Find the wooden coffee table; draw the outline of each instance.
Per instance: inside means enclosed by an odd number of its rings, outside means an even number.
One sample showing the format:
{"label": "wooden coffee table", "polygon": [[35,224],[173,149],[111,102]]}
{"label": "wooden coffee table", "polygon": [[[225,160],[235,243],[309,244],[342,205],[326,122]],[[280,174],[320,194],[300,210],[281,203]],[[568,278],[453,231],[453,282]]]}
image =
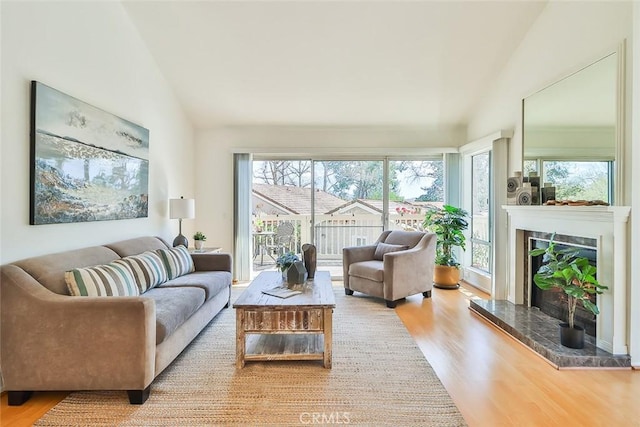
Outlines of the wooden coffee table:
{"label": "wooden coffee table", "polygon": [[282,285],[281,272],[265,271],[258,275],[232,306],[236,309],[236,368],[243,368],[246,361],[303,360],[323,360],[324,368],[331,368],[332,336],[332,317],[335,301],[329,272],[323,271],[316,272],[314,279],[302,287],[303,293],[286,298],[281,298],[265,294],[261,291]]}

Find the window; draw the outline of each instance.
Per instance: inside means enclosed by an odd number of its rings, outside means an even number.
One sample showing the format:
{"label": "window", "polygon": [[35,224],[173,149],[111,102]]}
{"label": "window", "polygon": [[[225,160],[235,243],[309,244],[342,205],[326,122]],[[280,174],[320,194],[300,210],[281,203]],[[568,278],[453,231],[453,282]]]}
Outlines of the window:
{"label": "window", "polygon": [[551,183],[556,189],[556,200],[601,200],[613,204],[613,182],[614,170],[613,161],[579,161],[532,159],[526,159],[524,163],[523,176],[527,176],[532,171],[537,171],[542,178],[542,183]]}
{"label": "window", "polygon": [[471,160],[472,166],[472,178],[471,189],[472,201],[470,214],[471,218],[471,266],[489,273],[491,272],[491,254],[489,210],[490,192],[490,153],[487,152],[473,155]]}

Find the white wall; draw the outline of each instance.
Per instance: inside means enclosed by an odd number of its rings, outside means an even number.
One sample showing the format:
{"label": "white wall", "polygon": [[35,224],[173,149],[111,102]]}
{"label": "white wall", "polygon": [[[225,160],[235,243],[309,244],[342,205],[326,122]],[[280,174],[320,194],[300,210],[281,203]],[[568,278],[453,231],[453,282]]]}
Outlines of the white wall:
{"label": "white wall", "polygon": [[[631,112],[632,86],[638,83],[637,71],[639,51],[638,27],[640,23],[638,6],[632,2],[549,2],[533,25],[481,104],[477,114],[469,122],[468,131],[470,140],[499,129],[516,129],[510,147],[510,171],[521,170],[522,147],[521,130],[522,99],[577,70],[614,51],[623,40],[627,40],[627,72],[626,151],[625,160],[631,158],[632,146],[639,147],[640,140],[637,134],[631,139],[631,118],[638,115]],[[637,308],[632,308],[630,326],[630,352],[633,364],[640,367],[640,329],[637,320],[640,316]],[[630,200],[633,182],[631,162],[627,162],[625,197]],[[630,292],[630,307],[637,306],[640,284],[632,280]],[[629,260],[637,259],[640,252],[640,240],[631,238],[632,244]],[[634,198],[631,212],[640,210],[640,200]],[[637,224],[637,212],[631,220]],[[634,99],[637,106],[639,98],[637,94]],[[636,33],[634,38],[634,9]],[[636,163],[640,162],[636,152],[635,157]],[[633,128],[638,129],[637,118]]]}
{"label": "white wall", "polygon": [[500,129],[516,129],[511,143],[510,162],[512,171],[521,169],[522,141],[521,129],[522,99],[614,51],[622,40],[632,38],[632,2],[550,2],[541,13],[479,106],[477,114],[469,120],[468,131],[469,141],[474,140]]}
{"label": "white wall", "polygon": [[[2,107],[1,154],[1,243],[0,262],[4,263],[31,256],[144,235],[159,235],[171,241],[177,233],[177,223],[168,219],[168,197],[194,197],[194,152],[193,131],[180,106],[119,2],[1,2]],[[102,109],[150,129],[149,217],[143,219],[29,226],[29,138],[30,80],[36,80]],[[190,233],[192,225],[185,221],[185,227]]]}
{"label": "white wall", "polygon": [[224,251],[233,251],[233,172],[232,168],[233,152],[304,154],[309,157],[348,156],[366,156],[399,155],[410,153],[436,154],[447,150],[454,151],[465,142],[465,128],[445,129],[402,128],[386,127],[375,128],[367,127],[270,127],[244,127],[222,128],[197,131],[196,136],[198,177],[196,183],[196,226],[208,236],[207,244],[211,246],[221,246]]}
{"label": "white wall", "polygon": [[[631,280],[636,285],[631,287],[629,304],[631,315],[631,323],[632,327],[630,333],[630,353],[634,356],[631,362],[640,366],[640,327],[636,326],[640,324],[640,287],[637,280]],[[640,277],[640,263],[637,262],[640,252],[640,191],[632,194],[632,204],[631,219],[632,223],[630,241],[632,245],[632,254],[631,259],[636,261],[631,263],[631,278]],[[640,119],[635,119],[631,125],[632,157],[631,164],[640,165]],[[631,62],[634,70],[640,70],[640,24],[635,24],[633,32],[633,42],[632,46],[633,56]],[[640,72],[636,71],[632,75],[632,94],[631,98],[633,111],[640,111]],[[633,12],[634,22],[640,23],[640,3],[635,2]],[[634,168],[632,174],[632,182],[640,182],[640,168]]]}

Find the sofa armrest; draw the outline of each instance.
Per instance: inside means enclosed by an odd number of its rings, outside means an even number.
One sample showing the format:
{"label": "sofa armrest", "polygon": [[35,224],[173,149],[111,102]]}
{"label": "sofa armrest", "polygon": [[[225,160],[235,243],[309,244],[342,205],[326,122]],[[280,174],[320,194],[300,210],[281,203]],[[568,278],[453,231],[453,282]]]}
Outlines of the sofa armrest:
{"label": "sofa armrest", "polygon": [[80,297],[60,295],[51,292],[16,265],[1,266],[0,287],[1,305],[0,331],[2,339],[1,356],[1,366],[5,389],[11,391],[48,390],[89,390],[93,389],[144,390],[152,381],[155,375],[156,326],[155,319],[155,301],[142,297]]}
{"label": "sofa armrest", "polygon": [[435,263],[436,239],[436,234],[430,233],[425,235],[417,245],[413,248],[408,250],[388,253],[383,256],[384,280],[384,286],[383,293],[385,299],[392,301],[414,294],[431,290],[433,285],[433,275]]}
{"label": "sofa armrest", "polygon": [[232,256],[228,253],[198,253],[200,254],[193,253],[191,255],[193,259],[196,271],[223,271],[232,272]]}
{"label": "sofa armrest", "polygon": [[348,289],[349,287],[349,276],[348,274],[349,266],[354,263],[363,261],[372,260],[374,257],[376,245],[366,245],[368,246],[347,247],[343,248],[343,277],[344,287]]}

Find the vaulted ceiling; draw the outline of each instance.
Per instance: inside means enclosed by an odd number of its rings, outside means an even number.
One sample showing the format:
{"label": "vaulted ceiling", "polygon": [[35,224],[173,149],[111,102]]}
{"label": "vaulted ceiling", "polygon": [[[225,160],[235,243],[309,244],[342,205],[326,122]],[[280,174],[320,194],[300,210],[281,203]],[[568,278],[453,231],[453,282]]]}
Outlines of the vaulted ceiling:
{"label": "vaulted ceiling", "polygon": [[122,1],[125,9],[197,129],[225,125],[416,126],[434,128],[464,126],[546,3],[526,1],[440,1],[374,1]]}

